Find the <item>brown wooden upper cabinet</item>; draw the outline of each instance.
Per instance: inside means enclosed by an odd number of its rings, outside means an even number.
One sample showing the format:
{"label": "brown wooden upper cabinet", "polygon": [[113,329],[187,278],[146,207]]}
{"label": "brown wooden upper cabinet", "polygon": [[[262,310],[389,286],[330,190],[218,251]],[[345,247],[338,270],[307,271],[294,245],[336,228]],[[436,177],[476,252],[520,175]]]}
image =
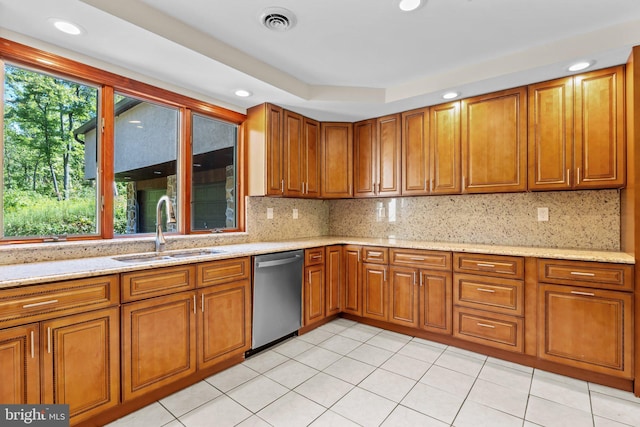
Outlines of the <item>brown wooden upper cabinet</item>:
{"label": "brown wooden upper cabinet", "polygon": [[537,84],[529,86],[529,190],[558,190],[600,188],[617,188],[625,186],[625,165],[623,67],[619,66]]}
{"label": "brown wooden upper cabinet", "polygon": [[453,194],[460,193],[460,101],[429,107],[402,113],[402,195]]}
{"label": "brown wooden upper cabinet", "polygon": [[461,100],[462,185],[462,193],[510,192],[526,191],[527,187],[526,173],[527,167],[527,128],[526,101],[527,91],[526,86]]}
{"label": "brown wooden upper cabinet", "polygon": [[353,196],[353,124],[344,122],[321,122],[321,171],[320,176],[321,182],[320,193],[322,198],[348,198]]}
{"label": "brown wooden upper cabinet", "polygon": [[354,123],[354,197],[391,196],[397,196],[401,194],[401,113]]}
{"label": "brown wooden upper cabinet", "polygon": [[320,126],[319,122],[271,104],[263,104],[250,108],[247,112],[246,128],[249,154],[249,195],[287,196],[292,197],[318,197],[320,193]]}
{"label": "brown wooden upper cabinet", "polygon": [[320,193],[320,166],[319,143],[320,131],[319,122],[290,111],[284,110],[284,159],[283,166],[284,174],[283,187],[285,196],[294,197],[318,197]]}

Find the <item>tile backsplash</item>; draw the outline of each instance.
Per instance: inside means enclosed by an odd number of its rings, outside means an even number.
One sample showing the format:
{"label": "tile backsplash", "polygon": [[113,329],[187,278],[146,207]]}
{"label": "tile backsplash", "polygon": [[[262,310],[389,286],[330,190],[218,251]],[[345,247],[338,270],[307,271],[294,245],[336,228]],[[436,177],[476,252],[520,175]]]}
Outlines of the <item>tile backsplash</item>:
{"label": "tile backsplash", "polygon": [[[247,197],[247,232],[239,233],[181,236],[167,235],[167,250],[252,242],[282,240],[330,235],[335,236],[389,238],[413,240],[579,249],[620,250],[620,193],[616,190],[580,191],[471,195],[364,199],[326,200]],[[153,251],[155,237],[148,235],[139,238],[0,246],[0,265],[74,258],[104,256],[138,252]],[[549,222],[537,222],[537,207],[547,207],[549,211]],[[267,218],[267,209],[272,209],[273,218]],[[298,219],[293,218],[293,209],[297,209]]]}
{"label": "tile backsplash", "polygon": [[[618,190],[545,192],[467,195],[391,198],[381,199],[350,199],[331,201],[329,216],[329,235],[361,237],[394,237],[399,239],[433,241],[582,249],[620,250],[620,194]],[[537,222],[537,207],[547,207],[549,211],[549,222]]]}

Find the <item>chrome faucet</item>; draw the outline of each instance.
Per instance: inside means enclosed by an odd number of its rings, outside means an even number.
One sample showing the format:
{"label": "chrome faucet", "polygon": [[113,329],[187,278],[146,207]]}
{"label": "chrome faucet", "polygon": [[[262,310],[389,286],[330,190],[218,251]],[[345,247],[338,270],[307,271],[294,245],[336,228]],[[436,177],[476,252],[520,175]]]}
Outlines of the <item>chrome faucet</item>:
{"label": "chrome faucet", "polygon": [[155,249],[157,253],[164,250],[166,243],[163,232],[162,233],[161,219],[162,213],[161,208],[164,201],[167,219],[167,224],[175,224],[176,222],[175,212],[172,203],[167,195],[163,195],[157,202],[156,213],[156,228]]}

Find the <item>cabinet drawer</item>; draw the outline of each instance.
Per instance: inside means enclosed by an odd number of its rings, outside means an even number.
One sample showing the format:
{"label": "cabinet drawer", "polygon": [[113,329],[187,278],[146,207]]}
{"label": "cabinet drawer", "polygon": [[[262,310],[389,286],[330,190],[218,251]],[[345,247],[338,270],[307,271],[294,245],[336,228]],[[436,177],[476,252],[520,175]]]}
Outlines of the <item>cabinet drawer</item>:
{"label": "cabinet drawer", "polygon": [[397,249],[391,249],[390,252],[391,264],[398,265],[405,265],[420,268],[436,270],[450,270],[451,266],[452,256],[450,252],[431,251],[423,250]]}
{"label": "cabinet drawer", "polygon": [[110,275],[90,278],[8,289],[0,291],[0,328],[18,325],[79,312],[93,310],[108,307],[119,303],[118,275]]}
{"label": "cabinet drawer", "polygon": [[202,287],[246,279],[250,278],[250,260],[248,256],[243,258],[239,258],[202,263],[197,265],[197,287]]}
{"label": "cabinet drawer", "polygon": [[518,280],[461,274],[454,274],[454,292],[453,292],[454,304],[464,306],[500,313],[521,316],[524,314],[524,286],[523,281]]}
{"label": "cabinet drawer", "polygon": [[519,317],[504,315],[466,308],[454,307],[454,331],[453,335],[462,339],[510,351],[523,352],[523,318]]}
{"label": "cabinet drawer", "polygon": [[195,288],[196,268],[193,264],[185,266],[161,268],[154,269],[121,274],[122,298],[122,302],[134,301],[156,296],[188,290]]}
{"label": "cabinet drawer", "polygon": [[454,253],[454,271],[457,272],[479,274],[483,274],[511,278],[522,279],[524,275],[524,259],[520,257],[515,257],[496,255]]}
{"label": "cabinet drawer", "polygon": [[362,261],[366,263],[370,263],[387,264],[388,260],[388,249],[379,247],[363,247],[362,251],[363,257]]}
{"label": "cabinet drawer", "polygon": [[324,262],[325,251],[323,246],[318,248],[306,249],[305,252],[305,265],[307,266],[321,264],[325,263]]}
{"label": "cabinet drawer", "polygon": [[606,263],[554,260],[540,259],[538,262],[538,280],[542,282],[603,288],[619,290],[633,290],[633,266],[621,264],[610,264]]}

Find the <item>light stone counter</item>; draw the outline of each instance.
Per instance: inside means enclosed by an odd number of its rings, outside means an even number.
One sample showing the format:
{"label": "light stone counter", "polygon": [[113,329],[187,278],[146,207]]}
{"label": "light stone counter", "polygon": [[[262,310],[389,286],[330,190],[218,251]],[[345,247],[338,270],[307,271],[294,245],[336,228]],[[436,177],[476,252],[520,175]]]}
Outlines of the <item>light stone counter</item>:
{"label": "light stone counter", "polygon": [[[6,288],[110,274],[207,261],[300,249],[336,244],[347,244],[447,251],[559,259],[634,264],[635,260],[633,256],[621,252],[509,246],[416,241],[379,238],[330,237],[318,237],[283,241],[246,243],[209,247],[222,252],[185,258],[166,259],[133,263],[125,263],[112,256],[90,257],[0,266],[0,288]],[[176,251],[167,251],[167,255]]]}

